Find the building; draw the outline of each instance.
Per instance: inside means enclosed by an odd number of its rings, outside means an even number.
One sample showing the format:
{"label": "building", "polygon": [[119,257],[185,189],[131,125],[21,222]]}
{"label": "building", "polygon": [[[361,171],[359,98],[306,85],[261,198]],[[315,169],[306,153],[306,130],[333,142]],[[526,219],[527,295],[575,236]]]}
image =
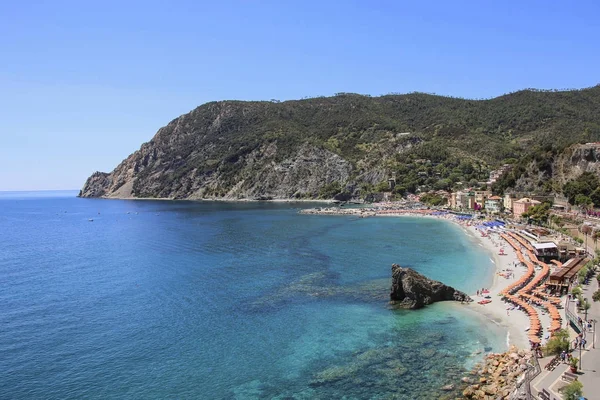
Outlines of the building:
{"label": "building", "polygon": [[492,196],[492,195],[491,191],[475,191],[475,201],[479,204],[484,205],[487,198]]}
{"label": "building", "polygon": [[515,194],[506,194],[503,199],[503,203],[504,207],[507,211],[512,212],[513,208],[513,202],[516,201],[517,198]]}
{"label": "building", "polygon": [[498,180],[501,176],[512,168],[512,165],[508,164],[504,164],[503,166],[496,170],[490,172],[489,179],[487,182],[488,186],[490,186]]}
{"label": "building", "polygon": [[503,205],[502,198],[498,196],[491,196],[485,200],[485,210],[486,210],[492,213],[499,213],[503,210]]}
{"label": "building", "polygon": [[555,196],[553,200],[553,202],[552,209],[556,211],[565,212],[566,212],[570,211],[571,207],[569,203],[567,198],[563,196]]}
{"label": "building", "polygon": [[554,291],[562,294],[568,292],[569,287],[577,277],[577,273],[585,266],[587,259],[583,257],[577,257],[569,260],[559,269],[552,273],[546,283],[546,286],[550,287]]}
{"label": "building", "polygon": [[460,191],[456,193],[455,202],[457,209],[468,210],[473,210],[475,205],[475,196],[473,192],[464,192]]}
{"label": "building", "polygon": [[456,204],[456,197],[457,193],[456,192],[452,192],[449,199],[449,206],[451,209],[455,209],[457,208]]}
{"label": "building", "polygon": [[548,262],[553,259],[559,259],[559,253],[558,246],[553,242],[546,242],[544,243],[533,243],[532,245],[534,249],[534,253],[536,257],[544,262]]}
{"label": "building", "polygon": [[532,207],[536,205],[541,204],[540,201],[535,200],[530,198],[524,197],[519,200],[515,201],[512,203],[513,209],[513,214],[515,218],[520,218],[522,214],[526,212]]}

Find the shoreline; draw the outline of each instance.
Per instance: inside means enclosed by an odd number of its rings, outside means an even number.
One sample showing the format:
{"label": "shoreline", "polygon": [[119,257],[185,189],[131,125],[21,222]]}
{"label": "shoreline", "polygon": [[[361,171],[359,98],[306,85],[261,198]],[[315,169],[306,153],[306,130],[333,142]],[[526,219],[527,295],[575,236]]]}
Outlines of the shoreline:
{"label": "shoreline", "polygon": [[[489,321],[506,329],[507,334],[506,349],[512,345],[525,350],[529,350],[529,342],[527,337],[526,330],[529,326],[529,319],[522,311],[506,309],[512,307],[501,300],[499,294],[504,288],[518,280],[527,271],[522,267],[515,267],[511,264],[518,261],[515,251],[496,233],[488,232],[488,236],[484,237],[474,226],[468,226],[457,221],[453,218],[417,213],[409,213],[376,215],[380,217],[407,217],[428,218],[445,221],[461,228],[462,232],[468,237],[473,244],[481,245],[493,264],[489,287],[485,288],[490,291],[487,295],[491,297],[492,302],[481,306],[477,302],[484,299],[483,295],[478,297],[476,293],[467,293],[474,301],[470,306],[469,310],[477,313]],[[506,272],[507,268],[511,270],[514,275],[509,278],[505,278],[499,274]],[[504,249],[505,255],[499,256],[500,247]]]}
{"label": "shoreline", "polygon": [[214,198],[216,199],[204,198],[193,199],[187,198],[182,199],[170,198],[137,197],[82,197],[78,195],[74,197],[81,199],[106,200],[129,200],[138,201],[136,200],[145,201],[175,201],[198,202],[219,202],[242,203],[254,202],[275,203],[311,203],[332,204],[336,203],[336,200],[312,199],[272,199],[266,200],[246,198],[240,199],[232,199]]}
{"label": "shoreline", "polygon": [[[529,320],[526,314],[518,310],[510,310],[511,306],[501,300],[500,292],[509,285],[517,281],[527,271],[522,267],[515,267],[514,263],[518,261],[515,251],[496,233],[489,233],[484,238],[475,227],[461,226],[467,235],[474,239],[473,241],[479,243],[490,256],[494,265],[491,286],[486,288],[490,292],[486,295],[491,297],[492,302],[485,305],[473,304],[474,310],[493,322],[506,328],[508,333],[507,348],[512,345],[525,350],[529,350],[529,341],[525,330],[529,327]],[[485,298],[474,293],[470,295],[476,302]],[[499,249],[504,249],[504,255],[499,255]]]}
{"label": "shoreline", "polygon": [[[520,349],[528,350],[530,346],[526,331],[529,326],[529,318],[520,310],[510,310],[512,306],[502,301],[499,295],[504,288],[515,282],[527,272],[525,268],[512,265],[519,260],[513,248],[500,237],[498,233],[491,231],[487,231],[487,236],[483,236],[475,227],[455,220],[453,216],[444,215],[444,216],[406,210],[402,212],[381,214],[374,211],[363,210],[351,212],[349,208],[346,212],[338,214],[326,212],[313,214],[322,215],[350,215],[369,217],[394,217],[399,218],[406,217],[429,218],[448,222],[458,227],[469,239],[473,245],[480,245],[489,257],[490,261],[493,265],[492,274],[487,282],[482,283],[482,289],[489,281],[489,287],[484,287],[490,292],[485,295],[490,297],[491,302],[484,305],[476,303],[486,298],[482,295],[478,296],[474,293],[467,293],[474,301],[467,310],[477,313],[486,320],[502,327],[507,331],[506,347],[507,351],[513,345]],[[504,255],[500,256],[498,251],[504,248]],[[507,274],[507,269],[510,275],[499,275]],[[308,211],[306,214],[311,215]]]}

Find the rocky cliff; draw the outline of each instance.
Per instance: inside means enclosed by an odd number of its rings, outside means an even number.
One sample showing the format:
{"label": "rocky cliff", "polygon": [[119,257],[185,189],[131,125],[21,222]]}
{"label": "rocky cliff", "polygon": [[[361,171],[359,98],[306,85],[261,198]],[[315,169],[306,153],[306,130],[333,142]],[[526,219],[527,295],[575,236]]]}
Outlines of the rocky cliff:
{"label": "rocky cliff", "polygon": [[554,179],[563,184],[572,179],[576,178],[584,172],[590,172],[600,176],[600,143],[589,143],[570,146],[555,159],[553,169]]}
{"label": "rocky cliff", "polygon": [[410,268],[403,268],[396,264],[392,264],[392,284],[390,297],[394,305],[410,309],[418,309],[430,304],[441,301],[473,301],[468,295],[444,284],[438,281],[431,280]]}
{"label": "rocky cliff", "polygon": [[513,180],[505,186],[519,192],[544,192],[548,194],[561,193],[564,184],[571,180],[576,179],[584,172],[592,173],[600,177],[600,143],[572,144],[559,151],[546,151],[520,160],[508,178]]}
{"label": "rocky cliff", "polygon": [[578,91],[555,92],[522,91],[489,100],[474,101],[419,93],[374,97],[343,93],[335,96],[283,102],[258,102],[224,101],[207,103],[177,118],[159,130],[153,138],[128,157],[110,173],[93,173],[79,193],[83,197],[206,199],[281,198],[305,199],[361,196],[383,190],[392,174],[396,175],[398,193],[432,189],[450,189],[456,182],[479,182],[487,179],[489,171],[511,157],[519,157],[531,151],[531,143],[575,143],[582,140],[600,140],[600,86]]}

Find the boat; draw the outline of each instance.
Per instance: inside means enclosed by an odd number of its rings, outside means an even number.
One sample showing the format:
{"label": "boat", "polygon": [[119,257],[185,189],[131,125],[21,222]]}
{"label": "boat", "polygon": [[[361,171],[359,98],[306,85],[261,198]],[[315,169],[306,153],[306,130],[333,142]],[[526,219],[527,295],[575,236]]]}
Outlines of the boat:
{"label": "boat", "polygon": [[88,219],[89,222],[93,222],[94,220],[91,218]]}
{"label": "boat", "polygon": [[477,303],[483,305],[488,304],[492,302],[492,300],[489,300],[485,299],[487,300],[482,300]]}

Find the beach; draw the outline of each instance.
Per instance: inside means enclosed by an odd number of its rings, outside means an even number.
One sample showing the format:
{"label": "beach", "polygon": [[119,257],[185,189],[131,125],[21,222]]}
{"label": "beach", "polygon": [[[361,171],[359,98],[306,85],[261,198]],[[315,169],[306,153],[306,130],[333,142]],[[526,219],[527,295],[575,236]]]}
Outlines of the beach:
{"label": "beach", "polygon": [[[476,243],[488,251],[495,267],[493,279],[491,286],[486,288],[489,292],[484,295],[475,293],[469,295],[476,301],[470,305],[475,311],[482,314],[492,322],[506,327],[508,331],[507,345],[515,345],[520,348],[526,349],[530,348],[527,337],[526,330],[529,326],[529,318],[523,311],[515,309],[512,305],[503,301],[499,295],[502,290],[519,279],[526,272],[526,268],[521,266],[514,266],[519,264],[515,251],[496,233],[488,233],[484,237],[474,226],[461,226],[467,235],[471,236]],[[483,305],[476,303],[486,297],[490,296],[491,303]],[[504,249],[504,254],[500,255],[500,249]]]}
{"label": "beach", "polygon": [[[487,230],[484,234],[469,222],[461,222],[455,219],[455,215],[434,215],[408,211],[400,213],[377,214],[376,216],[391,217],[411,217],[432,218],[444,220],[460,226],[464,233],[471,239],[474,246],[480,246],[487,251],[494,266],[491,284],[482,281],[481,289],[488,290],[485,294],[469,293],[474,302],[469,304],[468,309],[481,315],[492,323],[506,328],[508,332],[506,342],[507,347],[514,345],[522,349],[529,349],[530,345],[527,336],[527,331],[530,324],[529,319],[523,310],[516,309],[513,305],[502,300],[499,294],[502,290],[522,277],[527,271],[526,267],[519,265],[518,258],[513,248],[496,232]],[[550,318],[540,310],[540,318],[543,327],[548,327],[550,323]],[[477,302],[488,299],[492,301],[487,304],[481,304]],[[503,254],[499,255],[502,248]],[[543,337],[547,336],[546,332]]]}

